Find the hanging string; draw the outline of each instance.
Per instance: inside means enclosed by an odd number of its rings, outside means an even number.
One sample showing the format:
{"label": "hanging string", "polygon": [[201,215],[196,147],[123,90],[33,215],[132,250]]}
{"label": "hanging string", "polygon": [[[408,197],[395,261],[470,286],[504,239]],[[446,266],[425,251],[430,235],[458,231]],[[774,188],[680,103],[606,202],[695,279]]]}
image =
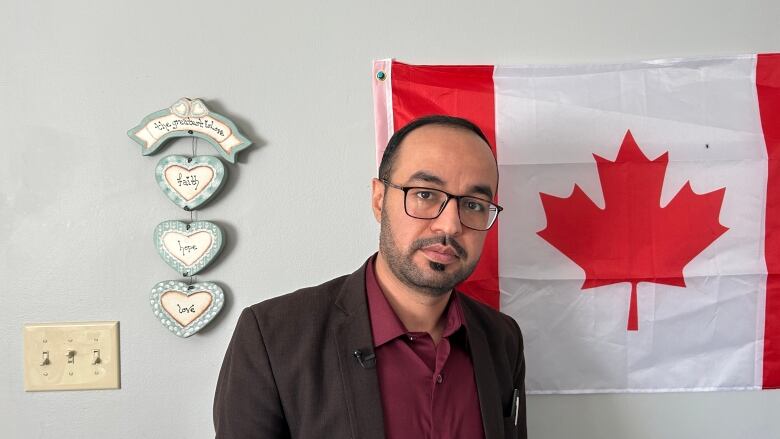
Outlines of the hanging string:
{"label": "hanging string", "polygon": [[[191,140],[191,156],[188,162],[191,162],[194,157],[197,156],[198,141],[198,137],[192,135]],[[196,220],[195,211],[192,209],[188,209],[190,214],[190,224]],[[190,275],[188,283],[188,289],[193,289],[193,283],[195,282],[194,275]],[[188,230],[190,227],[188,223]]]}
{"label": "hanging string", "polygon": [[[192,135],[191,140],[191,156],[188,160],[190,163],[194,157],[197,156],[198,141],[198,137]],[[185,208],[190,214],[190,223],[191,223],[195,221],[197,217],[194,209]],[[193,289],[193,283],[195,282],[194,275],[189,275],[188,285],[188,289]],[[188,231],[190,228],[190,224],[187,225]],[[184,273],[185,275],[188,273]]]}

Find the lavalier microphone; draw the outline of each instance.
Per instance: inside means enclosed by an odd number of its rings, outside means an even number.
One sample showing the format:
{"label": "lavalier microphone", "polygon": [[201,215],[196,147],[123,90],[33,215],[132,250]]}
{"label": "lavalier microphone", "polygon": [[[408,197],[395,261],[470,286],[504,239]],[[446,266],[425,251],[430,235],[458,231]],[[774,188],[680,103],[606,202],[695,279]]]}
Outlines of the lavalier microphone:
{"label": "lavalier microphone", "polygon": [[364,369],[373,369],[376,365],[376,356],[374,352],[370,351],[364,352],[358,349],[353,352],[353,355]]}

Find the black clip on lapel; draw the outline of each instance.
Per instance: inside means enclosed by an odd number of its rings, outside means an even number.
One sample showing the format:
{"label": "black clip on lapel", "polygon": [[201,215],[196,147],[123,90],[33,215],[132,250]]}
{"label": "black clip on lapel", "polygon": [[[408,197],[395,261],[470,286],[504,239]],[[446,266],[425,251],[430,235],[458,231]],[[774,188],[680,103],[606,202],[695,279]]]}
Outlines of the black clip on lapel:
{"label": "black clip on lapel", "polygon": [[376,365],[376,355],[371,350],[365,353],[360,350],[354,350],[353,355],[364,369],[373,369]]}

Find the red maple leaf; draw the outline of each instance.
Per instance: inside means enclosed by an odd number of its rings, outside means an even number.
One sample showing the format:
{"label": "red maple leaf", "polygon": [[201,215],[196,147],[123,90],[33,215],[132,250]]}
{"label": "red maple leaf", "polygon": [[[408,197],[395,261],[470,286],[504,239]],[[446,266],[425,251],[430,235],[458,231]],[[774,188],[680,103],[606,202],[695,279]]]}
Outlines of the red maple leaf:
{"label": "red maple leaf", "polygon": [[631,282],[631,294],[627,330],[638,330],[636,290],[639,281],[686,287],[682,268],[728,229],[719,223],[719,215],[725,191],[725,187],[705,194],[695,194],[688,182],[664,208],[660,206],[661,192],[668,160],[668,152],[651,161],[642,152],[628,130],[614,162],[594,154],[606,207],[601,209],[575,184],[572,194],[565,199],[540,192],[548,226],[537,234],[585,270],[586,278],[581,288],[585,289],[625,282]]}

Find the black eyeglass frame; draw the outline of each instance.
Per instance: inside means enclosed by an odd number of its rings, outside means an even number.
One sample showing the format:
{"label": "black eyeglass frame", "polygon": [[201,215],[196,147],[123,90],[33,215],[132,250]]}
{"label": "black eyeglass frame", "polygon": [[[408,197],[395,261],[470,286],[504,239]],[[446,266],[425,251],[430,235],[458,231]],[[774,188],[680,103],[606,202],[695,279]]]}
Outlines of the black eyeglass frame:
{"label": "black eyeglass frame", "polygon": [[[490,201],[467,195],[454,195],[440,189],[421,186],[400,186],[392,183],[385,179],[379,179],[382,183],[390,187],[400,190],[404,192],[404,210],[407,215],[413,218],[420,219],[434,219],[439,217],[444,210],[451,199],[455,199],[458,212],[458,216],[459,220],[463,226],[473,230],[482,231],[487,231],[495,224],[499,214],[504,208]],[[436,215],[432,217],[419,217],[409,214],[407,207],[407,195],[408,191],[414,189],[419,189],[435,191],[445,194],[447,198],[440,207]],[[479,200],[496,207],[497,211],[495,216],[488,227],[485,229],[478,229],[467,225],[463,223],[460,211],[460,202],[463,198]]]}

